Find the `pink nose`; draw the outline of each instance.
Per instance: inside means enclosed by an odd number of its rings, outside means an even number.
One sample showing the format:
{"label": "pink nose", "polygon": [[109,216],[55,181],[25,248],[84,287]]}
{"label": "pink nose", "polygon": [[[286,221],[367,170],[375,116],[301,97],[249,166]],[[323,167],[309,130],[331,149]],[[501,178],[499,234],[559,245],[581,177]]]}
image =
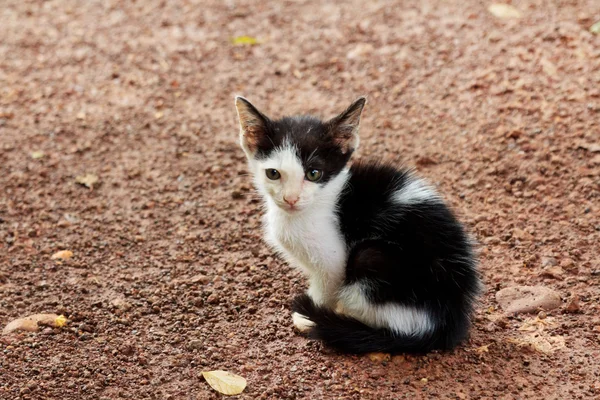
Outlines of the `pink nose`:
{"label": "pink nose", "polygon": [[297,197],[285,197],[284,195],[284,201],[291,206],[293,206],[298,202],[299,198]]}

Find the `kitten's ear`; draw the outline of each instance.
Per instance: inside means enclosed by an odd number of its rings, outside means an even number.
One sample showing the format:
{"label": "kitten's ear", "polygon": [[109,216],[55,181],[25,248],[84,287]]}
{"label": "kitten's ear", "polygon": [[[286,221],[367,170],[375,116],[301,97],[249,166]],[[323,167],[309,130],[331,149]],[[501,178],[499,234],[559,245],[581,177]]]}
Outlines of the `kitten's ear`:
{"label": "kitten's ear", "polygon": [[266,126],[269,120],[266,116],[261,113],[247,100],[239,95],[235,99],[235,105],[237,110],[240,127],[240,144],[250,159],[258,149],[258,144],[262,137],[266,136]]}
{"label": "kitten's ear", "polygon": [[341,147],[343,153],[345,154],[353,152],[359,146],[359,138],[358,134],[359,130],[360,118],[366,101],[366,97],[360,97],[355,101],[342,113],[328,122],[329,128],[329,133],[333,138],[335,144]]}

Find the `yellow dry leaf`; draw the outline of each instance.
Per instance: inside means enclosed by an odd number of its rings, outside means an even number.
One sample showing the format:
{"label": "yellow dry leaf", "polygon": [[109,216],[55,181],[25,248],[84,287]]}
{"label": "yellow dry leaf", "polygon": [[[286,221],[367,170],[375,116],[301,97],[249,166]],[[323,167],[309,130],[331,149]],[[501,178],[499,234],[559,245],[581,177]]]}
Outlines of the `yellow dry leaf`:
{"label": "yellow dry leaf", "polygon": [[238,375],[226,371],[218,370],[213,371],[202,371],[202,375],[210,386],[215,390],[222,394],[229,395],[236,395],[242,393],[246,386],[246,379]]}
{"label": "yellow dry leaf", "polygon": [[599,21],[595,23],[589,28],[589,30],[590,32],[597,35],[600,35],[600,21]]}
{"label": "yellow dry leaf", "polygon": [[256,45],[260,43],[256,38],[248,36],[239,36],[231,39],[232,44],[236,46],[247,46]]}
{"label": "yellow dry leaf", "polygon": [[479,347],[475,349],[476,352],[480,354],[485,353],[489,353],[489,347],[492,345],[490,344],[486,345],[484,345]]}
{"label": "yellow dry leaf", "polygon": [[32,159],[40,159],[44,157],[45,156],[44,152],[40,151],[35,151],[30,154],[30,155]]}
{"label": "yellow dry leaf", "polygon": [[63,315],[60,315],[54,319],[54,326],[60,328],[66,326],[67,322],[67,318]]}
{"label": "yellow dry leaf", "polygon": [[55,260],[59,259],[61,260],[65,260],[69,259],[73,256],[73,252],[69,250],[63,250],[55,253],[51,256],[51,259]]}
{"label": "yellow dry leaf", "polygon": [[521,12],[516,8],[512,5],[499,3],[494,3],[496,4],[491,4],[488,8],[489,12],[496,17],[504,19],[519,18],[522,16]]}
{"label": "yellow dry leaf", "polygon": [[87,174],[82,176],[77,176],[75,180],[76,182],[77,183],[85,186],[91,189],[93,188],[94,184],[98,183],[99,177],[93,174]]}

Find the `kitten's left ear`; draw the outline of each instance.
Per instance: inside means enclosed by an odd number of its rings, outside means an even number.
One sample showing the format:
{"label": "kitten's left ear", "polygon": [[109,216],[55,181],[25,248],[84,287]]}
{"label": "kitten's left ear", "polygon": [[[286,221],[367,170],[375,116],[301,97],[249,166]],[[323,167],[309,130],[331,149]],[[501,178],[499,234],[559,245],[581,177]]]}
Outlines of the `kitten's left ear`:
{"label": "kitten's left ear", "polygon": [[358,134],[359,130],[360,118],[366,101],[366,97],[360,97],[355,101],[342,113],[328,122],[330,136],[332,136],[335,144],[341,147],[343,153],[345,154],[353,152],[359,146],[359,138]]}

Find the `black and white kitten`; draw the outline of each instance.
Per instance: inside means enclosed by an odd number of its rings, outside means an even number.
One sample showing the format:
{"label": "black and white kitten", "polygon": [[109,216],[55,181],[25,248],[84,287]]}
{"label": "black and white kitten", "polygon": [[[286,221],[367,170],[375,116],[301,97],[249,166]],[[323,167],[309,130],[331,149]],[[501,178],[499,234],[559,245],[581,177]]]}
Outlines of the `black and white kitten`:
{"label": "black and white kitten", "polygon": [[301,269],[309,279],[309,290],[293,301],[293,321],[296,328],[340,351],[350,353],[382,352],[399,353],[407,352],[420,353],[436,349],[452,349],[467,337],[475,299],[480,287],[475,257],[467,234],[434,189],[409,171],[378,162],[358,162],[348,167],[348,161],[359,143],[359,122],[366,99],[361,97],[340,115],[326,122],[310,116],[287,117],[272,121],[243,97],[236,97],[235,103],[239,117],[241,145],[248,158],[255,185],[267,204],[264,222],[266,241],[293,266]]}

